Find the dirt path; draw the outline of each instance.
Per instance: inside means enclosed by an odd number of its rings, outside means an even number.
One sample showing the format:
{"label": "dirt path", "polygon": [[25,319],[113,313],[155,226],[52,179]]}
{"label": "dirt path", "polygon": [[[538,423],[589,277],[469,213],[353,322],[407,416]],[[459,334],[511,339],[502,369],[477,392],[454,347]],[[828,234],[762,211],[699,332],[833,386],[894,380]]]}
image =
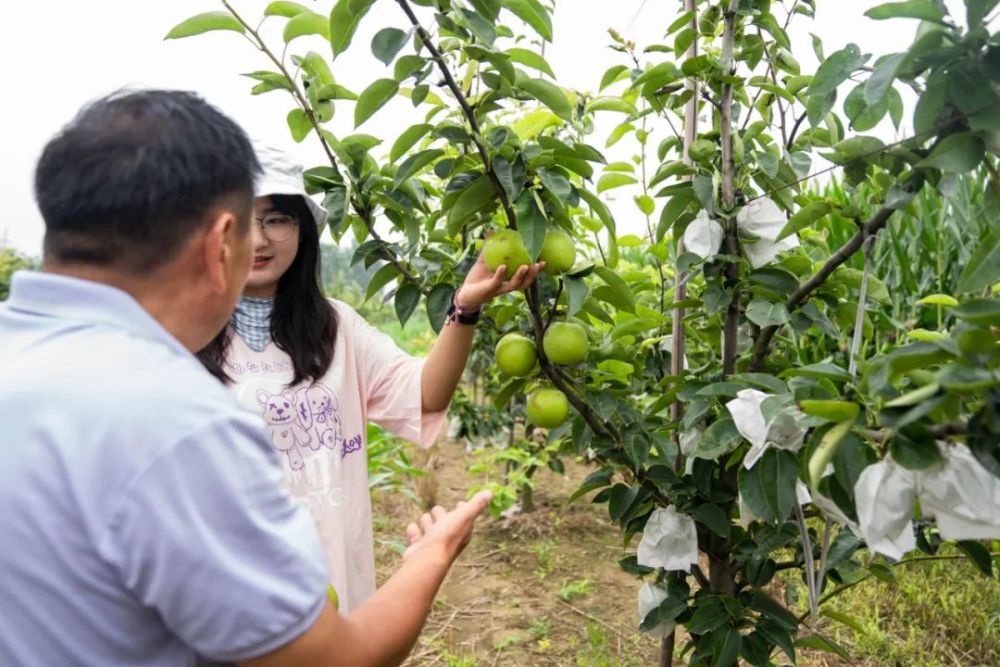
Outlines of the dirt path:
{"label": "dirt path", "polygon": [[[585,468],[569,465],[565,477],[546,470],[538,472],[534,512],[505,519],[481,518],[473,543],[461,557],[444,584],[410,666],[478,667],[496,665],[548,665],[594,667],[656,664],[659,643],[636,632],[636,599],[639,582],[616,566],[621,553],[619,532],[608,520],[604,509],[581,500],[567,506],[566,501],[586,473]],[[447,506],[463,498],[470,483],[464,446],[456,442],[437,445],[428,465],[437,486],[422,484],[421,495]],[[416,510],[409,500],[395,498],[376,501],[375,513],[387,521],[377,530],[384,535],[398,535]],[[398,558],[388,546],[378,547],[380,576],[391,572]]]}
{"label": "dirt path", "polygon": [[[567,461],[565,476],[541,470],[536,478],[535,511],[508,519],[481,518],[473,542],[459,559],[440,591],[434,609],[408,667],[491,667],[495,666],[632,667],[657,665],[658,642],[637,632],[636,598],[640,583],[616,565],[622,554],[620,531],[608,519],[605,506],[594,506],[585,500],[566,502],[590,469]],[[445,442],[435,446],[422,466],[431,473],[418,481],[418,493],[424,501],[449,506],[465,497],[471,481],[467,468],[470,461],[462,443]],[[415,502],[397,494],[375,499],[376,538],[399,539],[407,522],[419,515]],[[877,648],[872,655],[843,660],[826,652],[798,650],[799,667],[849,667],[908,664],[882,655],[884,648]],[[398,566],[399,557],[389,544],[377,544],[376,553],[380,582]],[[876,626],[884,626],[886,646],[905,640],[905,633],[913,630],[904,622],[897,628],[886,616]],[[947,659],[936,653],[921,664],[939,666],[1000,664],[991,661]],[[918,589],[934,588],[939,582],[917,578]],[[875,601],[891,595],[891,589],[874,589]],[[786,664],[781,655],[775,655],[776,664]],[[681,667],[687,663],[675,658],[674,665]],[[896,607],[890,605],[884,612],[890,615]]]}

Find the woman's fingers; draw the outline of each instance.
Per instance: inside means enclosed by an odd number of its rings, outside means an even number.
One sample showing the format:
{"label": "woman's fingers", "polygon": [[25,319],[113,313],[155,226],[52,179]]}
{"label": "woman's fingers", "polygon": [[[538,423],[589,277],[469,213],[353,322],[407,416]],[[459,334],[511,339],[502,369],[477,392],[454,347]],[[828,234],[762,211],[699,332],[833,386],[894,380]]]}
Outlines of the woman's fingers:
{"label": "woman's fingers", "polygon": [[408,545],[412,545],[419,541],[423,537],[423,533],[416,523],[410,522],[406,529],[406,537]]}
{"label": "woman's fingers", "polygon": [[537,277],[540,271],[544,269],[545,262],[539,262],[532,265],[525,265],[519,268],[511,278],[501,288],[499,293],[506,293],[525,289],[531,285]]}

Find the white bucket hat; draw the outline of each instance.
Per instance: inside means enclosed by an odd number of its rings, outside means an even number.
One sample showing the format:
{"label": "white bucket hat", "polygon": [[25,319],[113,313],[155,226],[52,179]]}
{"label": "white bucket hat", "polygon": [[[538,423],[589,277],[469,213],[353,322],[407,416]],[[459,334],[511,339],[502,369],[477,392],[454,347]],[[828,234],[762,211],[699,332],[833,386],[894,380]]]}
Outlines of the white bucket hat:
{"label": "white bucket hat", "polygon": [[254,141],[254,148],[263,172],[256,181],[255,196],[260,197],[275,195],[297,195],[303,198],[312,214],[317,227],[322,228],[327,222],[327,211],[307,194],[304,187],[303,168],[285,152],[272,146]]}

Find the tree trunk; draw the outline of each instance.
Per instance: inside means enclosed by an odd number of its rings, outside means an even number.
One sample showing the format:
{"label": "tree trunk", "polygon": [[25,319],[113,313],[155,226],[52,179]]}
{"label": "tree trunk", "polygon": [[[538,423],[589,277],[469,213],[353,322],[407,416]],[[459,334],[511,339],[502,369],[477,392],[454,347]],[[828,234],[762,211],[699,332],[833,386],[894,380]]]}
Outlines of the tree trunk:
{"label": "tree trunk", "polygon": [[658,666],[661,667],[672,667],[676,633],[673,631],[661,640],[661,645],[660,656]]}
{"label": "tree trunk", "polygon": [[533,489],[530,483],[524,483],[519,490],[519,501],[522,513],[528,513],[534,511]]}
{"label": "tree trunk", "polygon": [[[727,218],[725,222],[727,255],[739,256],[739,241],[735,216],[730,215],[735,205],[735,182],[732,131],[733,84],[724,83],[722,87],[720,106],[721,175],[722,204]],[[723,340],[723,375],[727,376],[735,372],[736,366],[738,330],[740,314],[740,296],[736,286],[739,280],[739,265],[731,262],[726,269],[727,285],[734,291],[726,315]],[[722,41],[722,70],[727,75],[731,75],[735,70],[733,58],[735,13],[738,6],[738,0],[732,0],[724,14],[724,29]]]}

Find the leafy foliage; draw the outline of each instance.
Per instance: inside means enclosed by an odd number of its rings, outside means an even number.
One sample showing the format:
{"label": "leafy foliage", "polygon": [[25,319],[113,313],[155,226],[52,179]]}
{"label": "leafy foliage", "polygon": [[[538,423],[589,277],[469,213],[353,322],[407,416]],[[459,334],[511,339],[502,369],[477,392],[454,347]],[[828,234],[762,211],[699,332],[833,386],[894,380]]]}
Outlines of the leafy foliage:
{"label": "leafy foliage", "polygon": [[[859,479],[881,465],[901,466],[907,476],[937,470],[965,445],[984,469],[999,473],[1000,301],[990,294],[1000,275],[995,231],[1000,189],[996,165],[1000,72],[998,39],[983,22],[996,3],[968,0],[964,27],[936,0],[884,3],[866,12],[894,29],[916,18],[917,36],[907,51],[876,56],[851,45],[813,43],[822,64],[805,74],[791,51],[788,28],[814,16],[815,0],[699,0],[668,27],[664,43],[640,47],[611,32],[611,45],[623,59],[595,81],[598,93],[565,90],[539,46],[553,39],[551,9],[538,0],[396,0],[411,32],[386,27],[370,48],[393,72],[356,95],[337,84],[325,58],[294,55],[295,74],[241,18],[238,23],[279,71],[255,73],[254,93],[285,89],[296,105],[288,121],[295,140],[316,136],[330,160],[306,175],[312,192],[324,195],[333,238],[354,235],[357,263],[374,272],[369,297],[386,290],[402,323],[423,303],[432,324],[439,320],[441,297],[461,282],[487,229],[514,228],[536,250],[548,229],[563,229],[575,239],[578,263],[563,275],[544,275],[528,293],[491,305],[473,367],[500,411],[539,385],[563,390],[576,413],[571,422],[548,433],[544,451],[523,444],[497,452],[522,471],[556,460],[561,446],[586,457],[598,468],[579,491],[607,506],[627,548],[655,511],[669,507],[687,517],[710,572],[656,570],[626,559],[624,567],[656,584],[667,596],[641,623],[646,631],[674,621],[688,629],[691,665],[769,664],[779,651],[794,661],[796,646],[844,654],[844,648],[816,631],[824,590],[844,581],[868,528]],[[270,7],[268,16],[288,22],[285,35],[323,34],[339,64],[372,2],[337,0],[327,29],[289,3]],[[355,125],[361,125],[399,94],[427,115],[387,143],[365,134],[336,137],[324,126],[336,105],[353,101]],[[496,337],[514,330],[534,338],[539,346],[539,371],[527,380],[500,378],[487,364]],[[592,352],[586,365],[556,366],[540,349],[546,327],[564,319],[585,324]],[[763,590],[789,551],[809,597],[809,628]],[[620,234],[604,196],[630,187],[647,238]],[[900,88],[918,90],[911,137],[893,144],[865,134],[885,119],[900,128],[906,115]],[[592,138],[597,114],[616,114],[622,122],[601,142]],[[841,178],[824,192],[808,185],[824,160]],[[967,539],[960,548],[983,570],[985,547]],[[632,146],[633,160],[609,163],[602,149]],[[870,575],[890,579],[891,568],[873,561]],[[685,121],[701,114],[710,121],[700,129]]]}

